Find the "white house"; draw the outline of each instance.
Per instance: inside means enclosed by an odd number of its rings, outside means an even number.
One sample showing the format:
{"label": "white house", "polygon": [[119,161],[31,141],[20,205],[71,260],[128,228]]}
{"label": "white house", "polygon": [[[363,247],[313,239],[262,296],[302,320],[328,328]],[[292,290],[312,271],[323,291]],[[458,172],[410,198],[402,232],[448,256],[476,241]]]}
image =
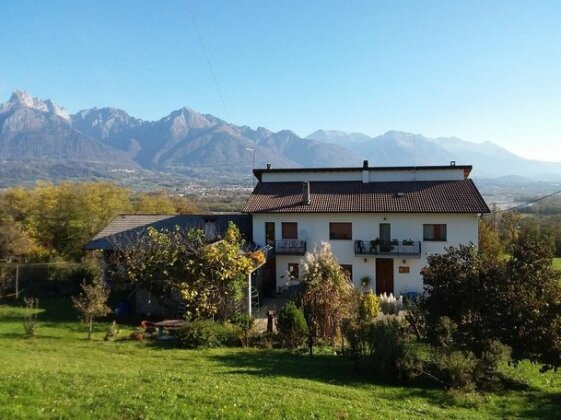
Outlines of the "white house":
{"label": "white house", "polygon": [[369,276],[377,293],[390,292],[397,294],[423,291],[421,269],[427,264],[427,255],[444,252],[445,248],[462,244],[478,244],[478,218],[483,213],[488,213],[489,209],[472,180],[468,178],[472,167],[461,165],[405,167],[368,167],[368,161],[364,161],[363,167],[347,168],[320,168],[272,169],[269,164],[267,169],[255,169],[254,174],[259,181],[242,211],[252,215],[252,240],[258,245],[271,244],[275,249],[275,256],[264,268],[263,289],[270,295],[284,285],[290,276],[298,277],[302,258],[306,251],[311,251],[322,241],[329,242],[339,262],[350,274],[356,286],[362,277]]}

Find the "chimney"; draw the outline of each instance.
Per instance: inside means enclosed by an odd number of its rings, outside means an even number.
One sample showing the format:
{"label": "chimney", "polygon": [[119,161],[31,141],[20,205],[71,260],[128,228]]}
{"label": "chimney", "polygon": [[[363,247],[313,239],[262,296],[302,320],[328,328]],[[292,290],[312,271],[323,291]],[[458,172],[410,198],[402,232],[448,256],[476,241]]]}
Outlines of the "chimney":
{"label": "chimney", "polygon": [[272,166],[271,163],[267,163],[266,165],[266,169],[269,170],[271,170]]}
{"label": "chimney", "polygon": [[369,173],[368,164],[368,160],[364,160],[363,162],[362,175],[362,182],[365,183],[369,183]]}
{"label": "chimney", "polygon": [[450,161],[450,166],[456,166],[456,161]]}
{"label": "chimney", "polygon": [[309,205],[310,203],[310,183],[307,181],[302,183],[303,191],[303,196],[302,203],[305,205]]}

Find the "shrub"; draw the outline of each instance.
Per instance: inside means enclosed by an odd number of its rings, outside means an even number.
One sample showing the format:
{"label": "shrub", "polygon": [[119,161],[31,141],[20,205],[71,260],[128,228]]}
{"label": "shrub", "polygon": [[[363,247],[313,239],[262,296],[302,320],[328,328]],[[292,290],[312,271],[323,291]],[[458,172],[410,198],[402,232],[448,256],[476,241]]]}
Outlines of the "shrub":
{"label": "shrub", "polygon": [[254,320],[252,316],[244,312],[245,313],[240,313],[236,315],[234,319],[234,323],[239,330],[239,335],[241,343],[244,348],[249,346],[249,342],[250,340],[249,336],[252,330],[254,324]]}
{"label": "shrub", "polygon": [[105,341],[112,341],[116,338],[119,333],[119,328],[116,322],[117,321],[113,321],[111,325],[107,328],[106,334],[104,338]]}
{"label": "shrub", "polygon": [[[420,302],[420,308],[424,316],[428,333],[434,331],[431,342],[451,341],[443,335],[449,334],[458,350],[470,350],[480,360],[490,341],[498,341],[512,348],[512,360],[516,362],[525,359],[542,364],[545,370],[561,367],[561,288],[558,282],[558,275],[551,267],[552,247],[546,240],[529,233],[514,240],[509,250],[511,256],[507,259],[500,259],[492,254],[483,257],[472,247],[449,248],[445,254],[428,256],[428,265],[423,271],[426,292]],[[453,323],[448,331],[442,329],[442,317],[448,317]]]}
{"label": "shrub", "polygon": [[446,383],[453,388],[467,390],[471,390],[475,387],[476,375],[475,373],[478,362],[473,352],[455,351],[439,353],[435,359],[438,374],[442,381]]}
{"label": "shrub", "polygon": [[489,389],[497,388],[500,384],[501,379],[499,371],[501,365],[507,364],[511,359],[511,349],[497,340],[490,340],[487,343],[478,361],[476,372],[476,382],[480,388]]}
{"label": "shrub", "polygon": [[434,346],[442,348],[451,348],[454,344],[454,335],[458,329],[457,324],[452,321],[449,317],[443,316],[438,319],[435,324],[434,328],[430,329],[427,334],[429,339]]}
{"label": "shrub", "polygon": [[362,289],[366,291],[370,286],[372,282],[372,277],[371,277],[367,275],[366,276],[362,276],[359,280],[359,283]]}
{"label": "shrub", "polygon": [[342,322],[342,332],[347,341],[349,348],[345,351],[355,361],[355,368],[358,368],[360,361],[369,355],[368,348],[369,348],[367,339],[368,335],[367,330],[370,324],[359,323],[355,320],[347,319]]}
{"label": "shrub", "polygon": [[398,314],[403,307],[403,297],[395,298],[391,292],[389,296],[384,292],[379,299],[381,312],[386,315],[391,315]]}
{"label": "shrub", "polygon": [[399,376],[409,379],[422,375],[449,388],[465,391],[480,389],[492,391],[501,387],[504,380],[500,373],[500,366],[510,361],[510,349],[497,341],[488,341],[481,356],[477,357],[474,352],[451,347],[443,347],[425,346],[417,344],[413,345],[407,345],[405,353],[398,361]]}
{"label": "shrub", "polygon": [[369,337],[369,345],[371,348],[371,354],[373,354],[373,365],[375,370],[379,373],[395,373],[397,369],[397,363],[404,353],[404,336],[403,325],[397,318],[391,317],[372,323],[370,328]]}
{"label": "shrub", "polygon": [[353,293],[353,287],[348,275],[342,268],[334,256],[329,243],[322,242],[312,253],[306,254],[304,261],[304,271],[302,277],[303,291],[301,299],[302,306],[310,317],[310,327],[319,338],[333,344],[339,335],[341,322],[350,315]]}
{"label": "shrub", "polygon": [[373,369],[375,373],[386,375],[397,373],[399,362],[405,353],[406,334],[403,323],[394,317],[387,317],[382,319],[367,323],[361,323],[354,321],[347,321],[343,323],[343,331],[348,341],[349,347],[349,352],[355,361],[355,366],[357,367],[364,362]]}
{"label": "shrub", "polygon": [[24,298],[25,308],[23,323],[24,333],[26,337],[31,337],[35,335],[35,331],[37,324],[37,313],[38,309],[39,299],[31,297]]}
{"label": "shrub", "polygon": [[296,306],[293,302],[288,302],[281,310],[278,315],[277,326],[279,334],[284,345],[288,346],[290,348],[295,348],[300,346],[303,344],[308,332],[308,328],[303,311]]}
{"label": "shrub", "polygon": [[177,332],[177,337],[181,345],[187,348],[214,348],[232,344],[235,342],[236,336],[233,325],[229,323],[221,323],[206,319],[190,321]]}
{"label": "shrub", "polygon": [[363,293],[359,292],[357,314],[359,322],[370,322],[374,321],[380,311],[380,302],[378,298],[372,291],[370,291]]}

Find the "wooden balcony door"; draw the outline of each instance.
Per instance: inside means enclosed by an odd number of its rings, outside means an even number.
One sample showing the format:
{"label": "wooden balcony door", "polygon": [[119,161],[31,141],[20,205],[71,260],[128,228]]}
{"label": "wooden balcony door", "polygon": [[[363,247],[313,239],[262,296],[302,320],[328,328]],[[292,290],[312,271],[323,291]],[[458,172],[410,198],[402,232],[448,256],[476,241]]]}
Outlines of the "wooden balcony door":
{"label": "wooden balcony door", "polygon": [[384,293],[394,293],[394,276],[393,259],[389,258],[376,258],[376,292],[378,295]]}
{"label": "wooden balcony door", "polygon": [[381,242],[380,245],[380,252],[384,253],[385,252],[391,252],[392,247],[391,244],[391,225],[388,223],[380,223],[379,226],[379,237]]}

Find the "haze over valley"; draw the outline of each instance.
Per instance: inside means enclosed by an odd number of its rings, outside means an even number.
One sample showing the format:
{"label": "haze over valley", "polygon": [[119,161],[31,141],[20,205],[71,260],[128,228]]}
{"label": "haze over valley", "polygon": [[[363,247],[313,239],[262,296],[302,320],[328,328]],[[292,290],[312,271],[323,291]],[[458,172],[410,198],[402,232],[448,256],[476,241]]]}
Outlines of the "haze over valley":
{"label": "haze over valley", "polygon": [[374,137],[363,134],[320,129],[303,138],[288,130],[274,132],[263,127],[253,128],[231,124],[210,114],[203,114],[185,106],[156,121],[145,121],[130,115],[124,110],[107,107],[87,109],[71,114],[50,99],[38,99],[23,91],[16,90],[7,101],[0,105],[0,135],[1,187],[7,187],[21,183],[32,183],[39,179],[58,181],[65,179],[112,179],[139,188],[172,188],[182,191],[189,182],[196,186],[246,188],[252,186],[251,169],[270,163],[275,167],[339,167],[360,165],[365,158],[374,166],[446,165],[451,161],[461,164],[471,164],[474,168],[472,175],[489,195],[499,192],[499,201],[509,202],[508,191],[524,186],[533,191],[549,191],[561,178],[561,163],[545,162],[523,158],[489,141],[474,143],[454,137],[429,138],[421,135],[392,130]]}

